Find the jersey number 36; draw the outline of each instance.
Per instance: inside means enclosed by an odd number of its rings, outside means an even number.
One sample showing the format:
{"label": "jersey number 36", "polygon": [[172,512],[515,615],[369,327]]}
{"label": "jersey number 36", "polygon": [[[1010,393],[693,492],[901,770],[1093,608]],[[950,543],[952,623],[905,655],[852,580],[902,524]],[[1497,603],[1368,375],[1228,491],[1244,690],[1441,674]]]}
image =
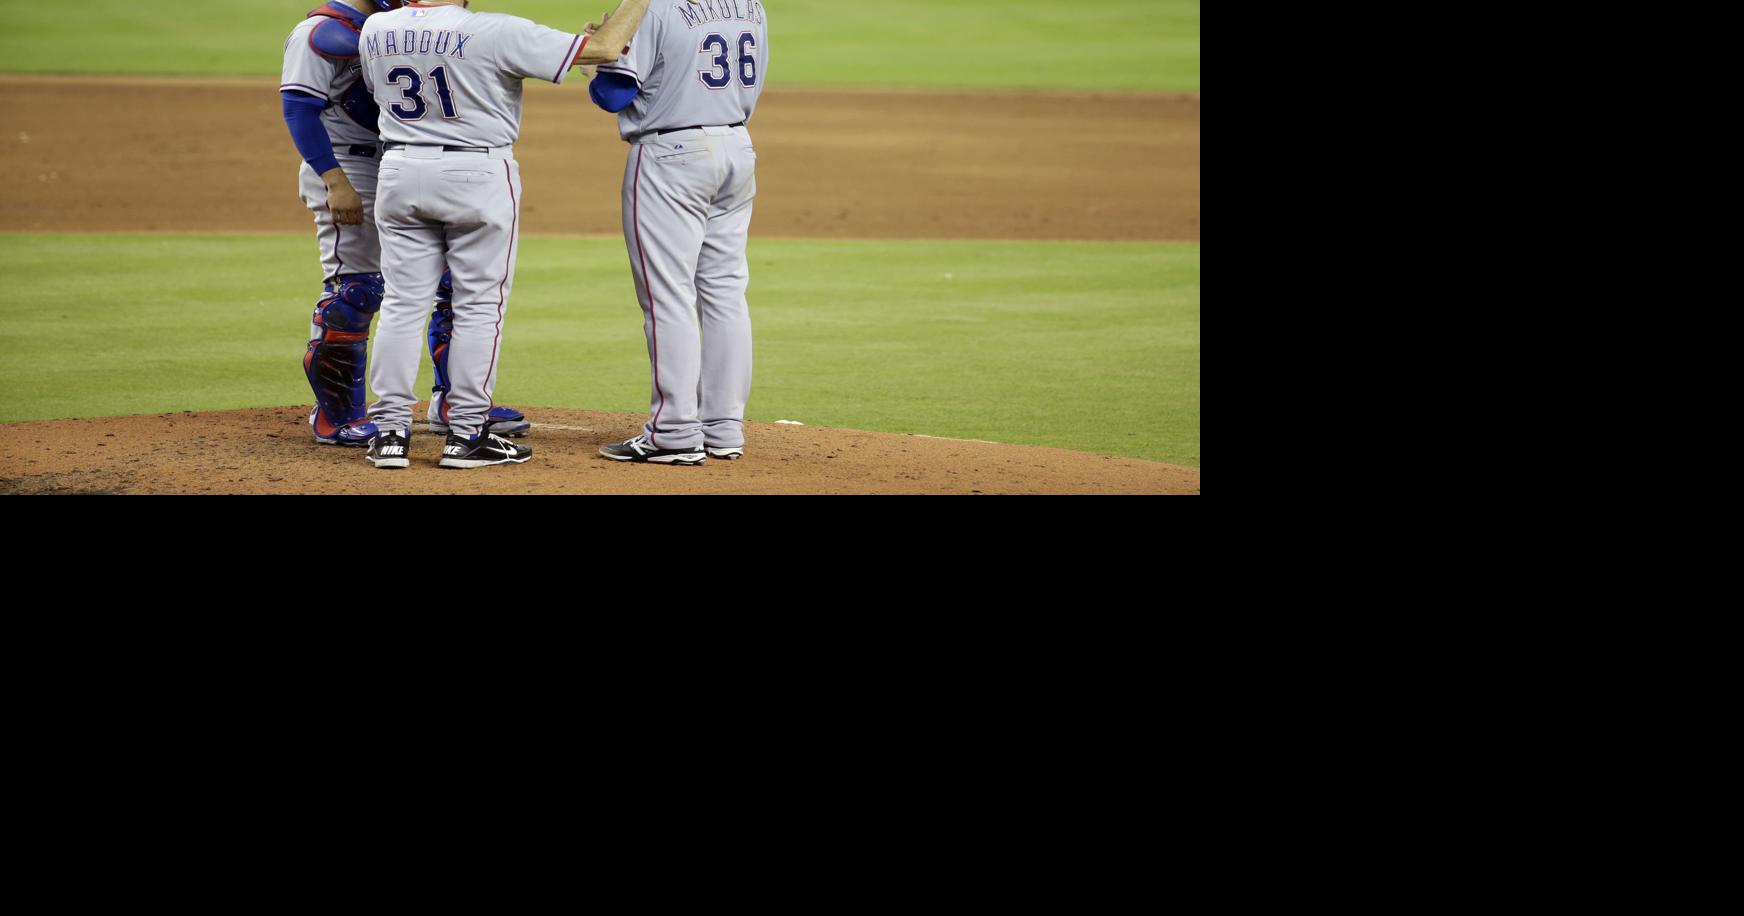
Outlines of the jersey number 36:
{"label": "jersey number 36", "polygon": [[737,61],[735,66],[728,60],[732,49],[726,38],[719,34],[711,34],[703,41],[699,54],[712,54],[713,70],[699,70],[700,79],[708,88],[717,90],[728,88],[736,75],[741,85],[747,88],[755,87],[757,81],[756,40],[752,32],[742,32],[737,39]]}

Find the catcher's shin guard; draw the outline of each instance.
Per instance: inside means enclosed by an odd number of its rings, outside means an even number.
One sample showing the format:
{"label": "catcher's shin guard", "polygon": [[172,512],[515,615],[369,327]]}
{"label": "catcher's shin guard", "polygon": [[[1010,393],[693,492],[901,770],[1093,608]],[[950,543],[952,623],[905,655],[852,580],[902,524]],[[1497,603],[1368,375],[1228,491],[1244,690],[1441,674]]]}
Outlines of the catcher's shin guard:
{"label": "catcher's shin guard", "polygon": [[314,310],[312,336],[304,357],[304,369],[317,402],[310,421],[318,441],[328,444],[365,445],[372,430],[367,429],[365,376],[369,323],[381,305],[386,285],[381,274],[346,275],[326,285],[324,294]]}
{"label": "catcher's shin guard", "polygon": [[[453,325],[452,299],[453,293],[451,273],[445,273],[438,286],[433,314],[428,326],[428,342],[433,364],[435,380],[426,416],[431,432],[449,433],[447,393],[451,390],[447,364]],[[501,436],[517,437],[526,435],[531,425],[522,413],[512,408],[493,405],[488,413],[487,426],[489,432]]]}
{"label": "catcher's shin guard", "polygon": [[447,360],[453,325],[452,299],[453,293],[451,272],[445,272],[439,282],[433,313],[428,326],[428,343],[434,368],[434,383],[429,413],[432,420],[440,414],[445,418],[446,411],[444,395],[451,389],[447,366]]}

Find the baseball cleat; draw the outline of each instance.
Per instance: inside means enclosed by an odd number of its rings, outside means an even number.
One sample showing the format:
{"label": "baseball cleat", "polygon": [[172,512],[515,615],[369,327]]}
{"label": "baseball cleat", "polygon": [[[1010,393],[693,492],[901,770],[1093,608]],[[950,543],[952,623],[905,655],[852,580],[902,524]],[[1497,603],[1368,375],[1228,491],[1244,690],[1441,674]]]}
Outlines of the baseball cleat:
{"label": "baseball cleat", "polygon": [[703,463],[707,456],[703,447],[699,446],[686,449],[656,449],[650,443],[648,437],[644,434],[621,443],[608,444],[598,449],[601,455],[617,461],[693,466]]}
{"label": "baseball cleat", "polygon": [[532,454],[531,447],[517,445],[493,433],[487,432],[473,441],[450,432],[439,463],[442,468],[465,469],[502,464],[523,463],[529,460]]}
{"label": "baseball cleat", "polygon": [[366,457],[377,469],[400,469],[409,467],[409,436],[397,431],[388,431],[379,433],[369,440]]}
{"label": "baseball cleat", "polygon": [[309,422],[316,442],[323,445],[333,445],[345,447],[365,447],[378,432],[378,428],[372,422],[363,422],[335,428],[330,433],[323,435],[322,429],[325,424],[317,422],[319,407],[311,413]]}
{"label": "baseball cleat", "polygon": [[706,452],[709,457],[724,460],[736,460],[742,457],[744,452],[743,446],[733,447],[726,447],[706,446]]}

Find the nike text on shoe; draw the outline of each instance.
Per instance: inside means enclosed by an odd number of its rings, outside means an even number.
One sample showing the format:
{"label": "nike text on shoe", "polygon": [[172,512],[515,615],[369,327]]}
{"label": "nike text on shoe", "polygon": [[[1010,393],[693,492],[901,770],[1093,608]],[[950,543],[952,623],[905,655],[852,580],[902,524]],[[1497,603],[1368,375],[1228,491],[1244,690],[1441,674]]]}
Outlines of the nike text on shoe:
{"label": "nike text on shoe", "polygon": [[692,466],[703,463],[707,457],[703,448],[698,446],[687,449],[655,449],[645,434],[621,443],[608,444],[599,449],[600,454],[612,460],[643,463],[653,463]]}
{"label": "nike text on shoe", "polygon": [[529,460],[532,454],[531,448],[514,444],[500,436],[488,432],[473,441],[451,433],[447,438],[439,465],[444,468],[463,469],[475,468],[501,464],[523,463]]}
{"label": "nike text on shoe", "polygon": [[724,460],[737,460],[743,456],[744,450],[742,446],[736,447],[726,447],[706,446],[706,453],[709,457]]}
{"label": "nike text on shoe", "polygon": [[369,441],[366,457],[377,469],[401,469],[409,467],[409,437],[397,431],[385,431],[379,433]]}

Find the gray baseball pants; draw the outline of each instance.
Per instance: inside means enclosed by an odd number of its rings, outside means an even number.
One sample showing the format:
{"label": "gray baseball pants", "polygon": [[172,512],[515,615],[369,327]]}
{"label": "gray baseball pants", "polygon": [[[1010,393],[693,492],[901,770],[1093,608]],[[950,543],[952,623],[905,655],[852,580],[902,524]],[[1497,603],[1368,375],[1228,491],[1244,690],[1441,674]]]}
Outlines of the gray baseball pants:
{"label": "gray baseball pants", "polygon": [[752,332],[746,292],[750,276],[746,251],[755,193],[755,149],[745,127],[708,127],[640,137],[630,148],[622,192],[623,227],[651,363],[651,415],[643,429],[656,449],[743,446],[743,417],[752,379]]}
{"label": "gray baseball pants", "polygon": [[518,244],[520,176],[510,147],[483,153],[445,151],[439,146],[411,146],[386,152],[381,163],[375,207],[386,293],[374,336],[369,379],[378,399],[370,408],[370,419],[383,430],[411,431],[417,373],[427,340],[425,330],[435,292],[445,269],[452,271],[454,327],[447,360],[453,388],[448,395],[450,429],[469,438],[484,429],[496,382],[506,307],[512,288]]}
{"label": "gray baseball pants", "polygon": [[328,194],[324,180],[305,162],[299,172],[299,193],[306,206],[312,211],[316,228],[324,282],[336,277],[378,272],[380,248],[371,211],[378,183],[378,160],[339,153],[334,156],[363,202],[365,223],[356,226],[342,225],[335,221],[328,205]]}

